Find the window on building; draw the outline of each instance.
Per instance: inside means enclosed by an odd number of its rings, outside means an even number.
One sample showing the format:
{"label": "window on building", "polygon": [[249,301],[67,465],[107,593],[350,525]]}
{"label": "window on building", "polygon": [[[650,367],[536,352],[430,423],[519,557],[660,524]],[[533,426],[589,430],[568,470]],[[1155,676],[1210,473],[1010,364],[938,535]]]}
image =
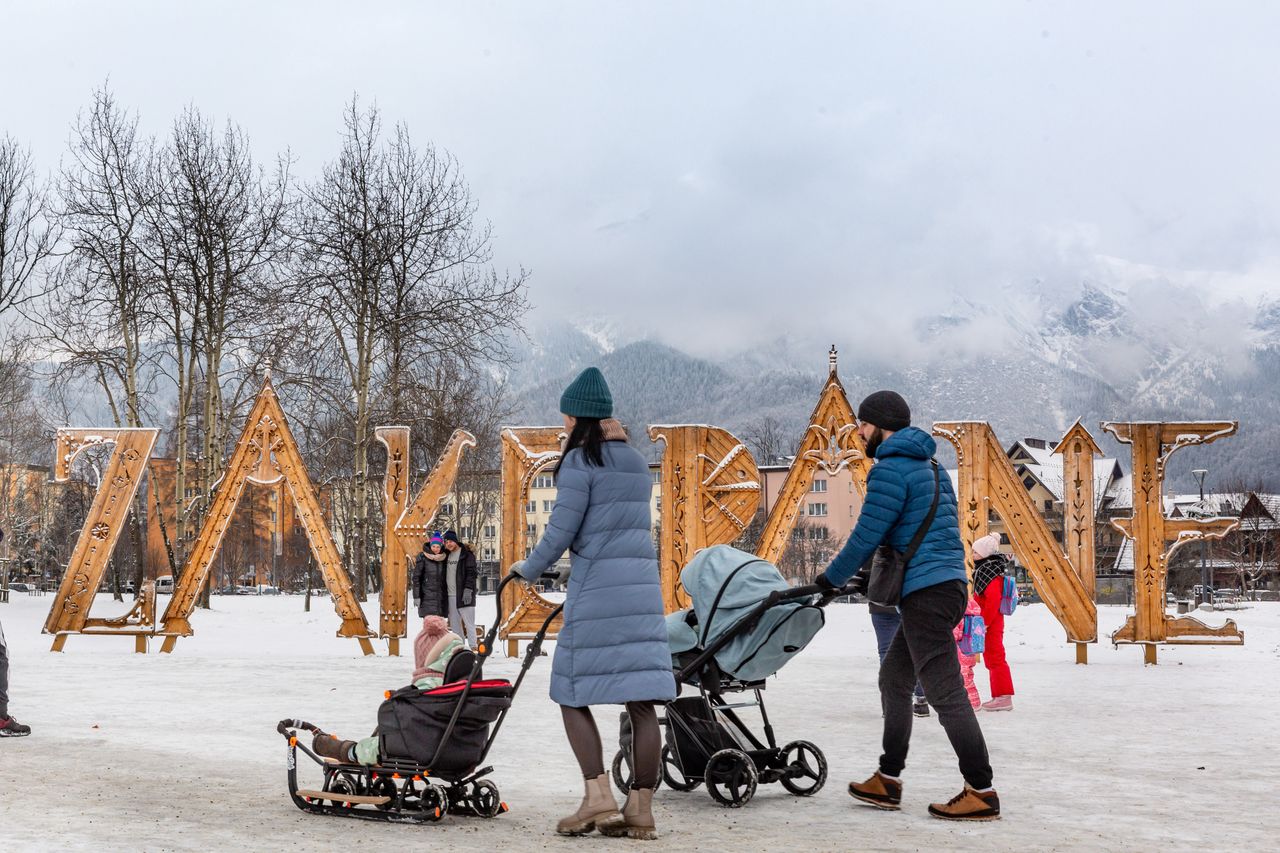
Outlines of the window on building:
{"label": "window on building", "polygon": [[526,534],[529,536],[536,536],[537,530],[536,524],[532,523],[528,523],[526,529]]}
{"label": "window on building", "polygon": [[443,516],[453,516],[454,506],[450,503],[446,503],[441,507],[440,514]]}
{"label": "window on building", "polygon": [[545,513],[550,513],[552,510],[554,504],[554,500],[542,500],[542,511]]}
{"label": "window on building", "polygon": [[807,514],[812,517],[826,517],[828,514],[828,505],[823,502],[812,502],[807,505]]}
{"label": "window on building", "polygon": [[814,479],[811,484],[810,491],[814,493],[825,493],[828,489],[828,481],[825,479]]}
{"label": "window on building", "polygon": [[827,539],[829,535],[828,527],[823,526],[816,526],[811,528],[810,529],[809,537],[811,540],[822,541]]}
{"label": "window on building", "polygon": [[537,475],[533,483],[533,488],[540,489],[548,489],[554,487],[554,480],[553,475],[547,474]]}
{"label": "window on building", "polygon": [[526,509],[527,513],[537,513],[537,500],[530,500],[527,504]]}
{"label": "window on building", "polygon": [[493,561],[495,558],[495,549],[490,546],[485,546],[483,549],[483,559],[487,561]]}
{"label": "window on building", "polygon": [[473,540],[474,528],[467,526],[461,528],[461,538],[465,541]]}
{"label": "window on building", "polygon": [[1033,478],[1028,474],[1023,480],[1024,487],[1030,490],[1035,487],[1035,482]]}
{"label": "window on building", "polygon": [[1000,540],[1002,545],[1010,545],[1010,539],[1007,533],[1001,533],[1000,536]]}
{"label": "window on building", "polygon": [[653,470],[652,473],[652,482],[655,484],[660,484],[661,480],[661,470]]}
{"label": "window on building", "polygon": [[1045,499],[1044,502],[1044,511],[1053,511],[1054,502],[1052,499]]}
{"label": "window on building", "polygon": [[486,525],[484,528],[484,537],[488,539],[496,538],[496,525]]}

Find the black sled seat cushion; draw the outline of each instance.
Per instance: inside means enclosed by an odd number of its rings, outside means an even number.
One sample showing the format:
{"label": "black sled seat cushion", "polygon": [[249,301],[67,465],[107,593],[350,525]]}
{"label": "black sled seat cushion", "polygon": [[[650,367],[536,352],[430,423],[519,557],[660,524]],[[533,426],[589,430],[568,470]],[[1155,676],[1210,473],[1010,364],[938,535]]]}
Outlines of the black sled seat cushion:
{"label": "black sled seat cushion", "polygon": [[[466,686],[466,681],[459,681],[425,692],[409,687],[396,692],[380,706],[378,714],[378,733],[381,739],[380,752],[384,759],[409,760],[425,766],[434,758]],[[507,680],[474,681],[453,730],[436,763],[428,768],[435,773],[466,773],[478,764],[491,725],[511,704],[511,685]]]}

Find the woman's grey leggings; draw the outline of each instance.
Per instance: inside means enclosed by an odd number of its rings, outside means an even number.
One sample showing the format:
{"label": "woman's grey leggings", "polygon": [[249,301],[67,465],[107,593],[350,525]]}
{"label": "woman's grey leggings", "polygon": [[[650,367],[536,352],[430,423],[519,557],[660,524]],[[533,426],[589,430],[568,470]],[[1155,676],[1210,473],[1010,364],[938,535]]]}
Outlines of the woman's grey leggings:
{"label": "woman's grey leggings", "polygon": [[[632,729],[632,748],[633,788],[655,789],[658,783],[661,757],[661,737],[655,705],[650,702],[628,702],[626,706]],[[566,733],[585,779],[592,779],[604,774],[602,742],[593,716],[588,707],[561,706]]]}

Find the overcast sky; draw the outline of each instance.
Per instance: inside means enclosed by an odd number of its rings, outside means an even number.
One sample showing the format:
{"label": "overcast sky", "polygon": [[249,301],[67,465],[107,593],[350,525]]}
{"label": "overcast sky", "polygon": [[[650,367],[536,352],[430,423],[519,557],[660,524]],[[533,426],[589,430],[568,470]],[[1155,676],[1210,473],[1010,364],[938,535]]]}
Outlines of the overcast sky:
{"label": "overcast sky", "polygon": [[852,329],[865,324],[867,341],[888,346],[910,320],[961,293],[983,302],[1035,278],[1070,292],[1086,277],[1180,283],[1238,297],[1280,292],[1279,4],[1264,2],[672,3],[315,3],[140,3],[0,2],[4,79],[0,86],[0,128],[30,145],[42,166],[56,167],[72,117],[107,77],[121,102],[139,111],[145,130],[161,133],[186,103],[244,126],[262,157],[289,146],[307,177],[336,151],[343,104],[356,92],[458,158],[494,231],[498,263],[532,270],[531,298],[543,315],[603,316],[648,329],[697,352],[720,352],[747,337],[788,331],[858,345]]}

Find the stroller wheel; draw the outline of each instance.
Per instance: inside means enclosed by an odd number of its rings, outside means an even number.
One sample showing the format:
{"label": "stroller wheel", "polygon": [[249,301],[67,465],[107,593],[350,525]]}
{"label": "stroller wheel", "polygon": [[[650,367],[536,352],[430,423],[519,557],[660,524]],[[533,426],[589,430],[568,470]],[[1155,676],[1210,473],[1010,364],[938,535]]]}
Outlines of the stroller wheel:
{"label": "stroller wheel", "polygon": [[713,754],[708,762],[704,777],[708,791],[715,800],[723,805],[733,808],[741,807],[751,800],[756,790],[758,778],[757,769],[752,759],[742,751],[735,749],[724,749]]}
{"label": "stroller wheel", "polygon": [[393,779],[382,777],[375,780],[369,788],[369,793],[374,796],[383,796],[388,798],[387,802],[381,804],[376,807],[382,811],[391,811],[398,808],[399,793]]}
{"label": "stroller wheel", "polygon": [[662,761],[662,780],[671,789],[684,792],[693,790],[701,783],[698,779],[689,780],[683,771],[677,756],[669,745],[663,747],[661,755]]}
{"label": "stroller wheel", "polygon": [[783,756],[785,764],[784,774],[779,780],[784,788],[795,796],[811,796],[821,790],[827,780],[827,762],[821,750],[809,741],[794,741],[783,747]]}
{"label": "stroller wheel", "polygon": [[[611,772],[614,783],[623,794],[630,791],[634,776],[630,762],[630,757],[625,750],[619,750],[615,755],[611,768]],[[661,786],[662,782],[666,777],[665,766],[663,766],[662,771],[655,789]],[[665,747],[662,754],[665,762],[666,751]],[[680,791],[689,789],[676,789]]]}
{"label": "stroller wheel", "polygon": [[619,750],[615,755],[612,763],[611,770],[613,781],[620,791],[624,793],[629,792],[633,773],[625,750]]}
{"label": "stroller wheel", "polygon": [[471,794],[472,805],[478,815],[485,818],[493,818],[507,810],[505,803],[501,801],[499,789],[494,783],[486,779],[482,779],[476,783]]}
{"label": "stroller wheel", "polygon": [[358,795],[362,793],[362,786],[357,781],[342,773],[335,773],[327,779],[323,790],[327,792],[352,795]]}
{"label": "stroller wheel", "polygon": [[448,808],[448,802],[443,790],[428,783],[419,793],[418,807],[426,816],[429,821],[433,822],[441,819]]}

